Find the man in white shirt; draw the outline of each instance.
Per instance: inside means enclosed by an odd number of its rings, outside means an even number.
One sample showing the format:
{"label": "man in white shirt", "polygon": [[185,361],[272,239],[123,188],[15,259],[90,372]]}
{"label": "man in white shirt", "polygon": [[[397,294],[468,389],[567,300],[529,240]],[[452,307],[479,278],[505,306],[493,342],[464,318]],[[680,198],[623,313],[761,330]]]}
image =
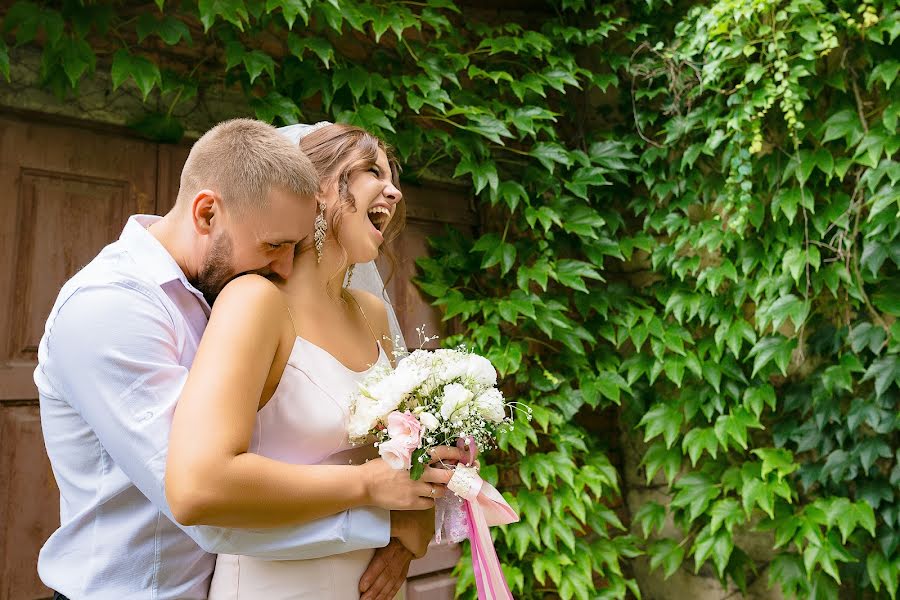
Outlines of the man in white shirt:
{"label": "man in white shirt", "polygon": [[[49,316],[40,346],[35,381],[39,389],[43,434],[61,496],[61,526],[42,547],[38,567],[40,578],[62,598],[110,600],[145,598],[156,600],[206,599],[216,553],[242,554],[274,559],[309,559],[366,548],[380,548],[363,580],[364,598],[387,600],[405,576],[412,554],[392,538],[390,512],[366,506],[303,525],[259,530],[177,526],[165,499],[164,482],[168,437],[173,411],[209,316],[211,303],[227,282],[242,272],[285,278],[291,273],[295,248],[312,230],[318,181],[312,166],[300,150],[263,122],[241,119],[219,124],[195,143],[184,169],[177,207],[165,217],[131,216],[120,237],[64,285]],[[232,189],[252,189],[259,210],[248,210],[228,195]]]}

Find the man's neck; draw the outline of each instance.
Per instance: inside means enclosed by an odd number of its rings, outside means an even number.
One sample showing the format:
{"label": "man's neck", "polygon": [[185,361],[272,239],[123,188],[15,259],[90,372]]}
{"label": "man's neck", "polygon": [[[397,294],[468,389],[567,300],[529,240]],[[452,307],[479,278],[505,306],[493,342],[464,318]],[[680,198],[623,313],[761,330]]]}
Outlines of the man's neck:
{"label": "man's neck", "polygon": [[190,241],[183,234],[184,223],[173,212],[169,212],[159,220],[151,224],[148,228],[149,233],[154,237],[173,258],[186,277],[190,282],[196,276],[197,266],[193,261],[189,260],[191,247]]}

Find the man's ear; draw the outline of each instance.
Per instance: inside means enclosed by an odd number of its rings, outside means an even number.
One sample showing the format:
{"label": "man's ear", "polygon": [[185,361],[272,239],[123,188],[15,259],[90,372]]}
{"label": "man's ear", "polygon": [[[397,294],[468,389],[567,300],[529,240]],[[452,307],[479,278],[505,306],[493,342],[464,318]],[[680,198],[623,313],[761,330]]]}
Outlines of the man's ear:
{"label": "man's ear", "polygon": [[197,233],[201,235],[209,235],[212,229],[214,219],[219,218],[220,200],[219,195],[208,189],[204,189],[199,191],[192,201],[190,206],[191,210],[192,222]]}

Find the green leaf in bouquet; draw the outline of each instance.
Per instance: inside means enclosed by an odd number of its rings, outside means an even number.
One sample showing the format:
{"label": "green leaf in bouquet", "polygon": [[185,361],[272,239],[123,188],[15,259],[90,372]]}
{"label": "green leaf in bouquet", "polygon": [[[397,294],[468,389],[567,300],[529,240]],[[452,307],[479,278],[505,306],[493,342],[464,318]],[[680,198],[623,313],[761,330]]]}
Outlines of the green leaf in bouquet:
{"label": "green leaf in bouquet", "polygon": [[428,461],[427,450],[423,448],[417,448],[412,455],[411,462],[410,477],[414,480],[419,480],[423,474]]}

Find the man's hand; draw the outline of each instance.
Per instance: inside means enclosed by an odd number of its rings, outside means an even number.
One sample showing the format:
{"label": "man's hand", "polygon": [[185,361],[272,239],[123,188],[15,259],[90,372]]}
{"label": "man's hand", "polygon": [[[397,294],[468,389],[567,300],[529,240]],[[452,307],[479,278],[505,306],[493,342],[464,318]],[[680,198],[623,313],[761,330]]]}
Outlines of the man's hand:
{"label": "man's hand", "polygon": [[392,538],[387,546],[376,549],[375,553],[366,570],[361,577],[359,584],[360,600],[392,600],[405,581],[413,555],[398,539]]}
{"label": "man's hand", "polygon": [[428,510],[410,511],[391,511],[391,525],[390,536],[395,538],[413,554],[415,558],[421,558],[427,551],[428,546],[434,535],[435,525],[435,512],[433,508]]}

